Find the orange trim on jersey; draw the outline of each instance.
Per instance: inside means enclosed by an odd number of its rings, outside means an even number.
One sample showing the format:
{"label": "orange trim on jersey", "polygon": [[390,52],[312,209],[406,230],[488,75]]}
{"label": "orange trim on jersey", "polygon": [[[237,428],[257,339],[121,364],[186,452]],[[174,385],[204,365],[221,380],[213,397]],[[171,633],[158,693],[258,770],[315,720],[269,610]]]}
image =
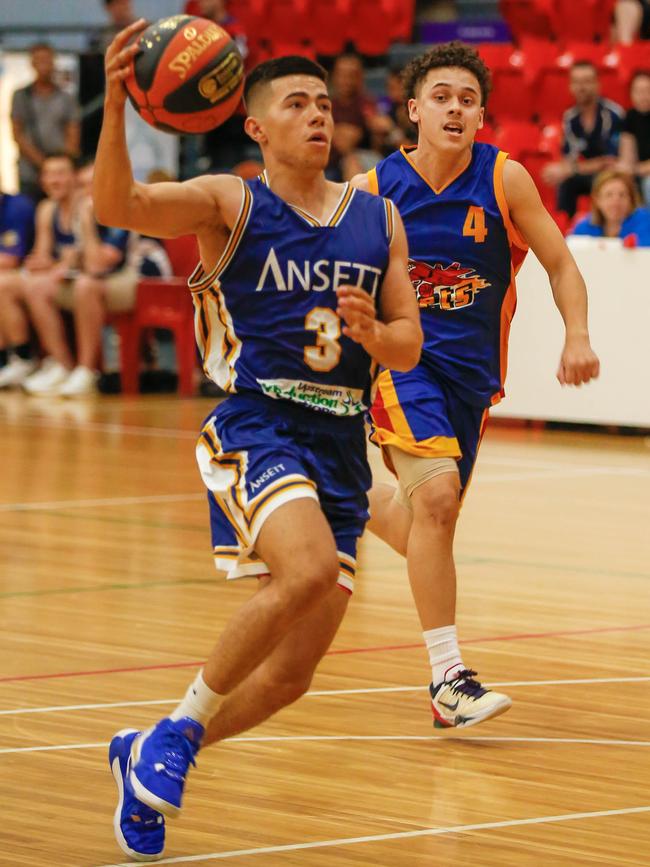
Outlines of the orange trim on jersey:
{"label": "orange trim on jersey", "polygon": [[404,452],[420,457],[447,457],[459,459],[462,455],[458,442],[455,437],[435,436],[425,440],[417,441],[412,437],[407,439],[392,431],[375,427],[371,436],[372,441],[381,446],[392,445]]}
{"label": "orange trim on jersey", "polygon": [[394,237],[395,223],[394,213],[393,211],[394,205],[392,201],[388,199],[384,199],[384,203],[386,214],[387,234],[389,245],[391,245]]}
{"label": "orange trim on jersey", "polygon": [[505,225],[510,243],[522,250],[527,251],[529,246],[512,221],[505,193],[503,181],[503,173],[505,162],[508,157],[508,153],[500,150],[495,161],[493,176],[494,193]]}
{"label": "orange trim on jersey", "polygon": [[373,168],[367,172],[368,184],[368,188],[370,193],[375,195],[379,195],[379,185],[377,172],[376,168]]}
{"label": "orange trim on jersey", "polygon": [[446,182],[439,188],[435,188],[430,180],[422,173],[414,162],[409,154],[410,151],[417,149],[417,144],[410,146],[400,146],[400,152],[410,166],[418,175],[430,188],[436,195],[440,194],[452,184],[468,169],[471,164],[471,154],[469,162],[458,171],[451,179]]}

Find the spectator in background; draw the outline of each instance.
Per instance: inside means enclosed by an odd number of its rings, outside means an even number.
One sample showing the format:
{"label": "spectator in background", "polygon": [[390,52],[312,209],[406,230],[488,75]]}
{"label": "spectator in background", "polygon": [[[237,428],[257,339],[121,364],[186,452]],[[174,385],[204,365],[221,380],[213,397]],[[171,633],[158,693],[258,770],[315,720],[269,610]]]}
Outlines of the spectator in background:
{"label": "spectator in background", "polygon": [[650,71],[642,71],[635,74],[631,82],[630,97],[632,108],[628,110],[624,120],[620,139],[619,156],[621,169],[630,173],[637,178],[646,205],[650,205]]}
{"label": "spectator in background", "polygon": [[621,238],[628,246],[650,246],[650,211],[640,206],[640,196],[634,180],[628,173],[615,169],[610,169],[602,172],[595,178],[592,191],[592,208],[591,215],[578,222],[569,234],[596,237]]}
{"label": "spectator in background", "polygon": [[407,108],[401,71],[393,69],[387,75],[384,95],[380,97],[377,104],[379,113],[392,121],[392,127],[386,141],[380,149],[383,156],[387,156],[396,148],[406,145],[415,144],[417,140],[417,128],[410,120]]}
{"label": "spectator in background", "polygon": [[335,123],[330,160],[330,173],[338,177],[349,178],[357,173],[366,171],[377,163],[381,156],[371,150],[373,130],[380,134],[385,133],[386,121],[379,114],[375,100],[365,91],[363,66],[360,58],[355,55],[345,54],[338,57],[335,61],[330,80],[333,119]]}
{"label": "spectator in background", "polygon": [[132,0],[102,0],[109,20],[104,27],[91,33],[89,40],[89,50],[103,55],[106,49],[117,33],[135,21],[136,17],[132,7]]}
{"label": "spectator in background", "polygon": [[563,118],[563,159],[559,162],[547,164],[542,172],[545,183],[558,187],[558,210],[566,212],[571,218],[575,215],[578,197],[590,193],[593,180],[596,174],[606,168],[613,166],[617,159],[619,138],[624,112],[618,104],[600,97],[600,89],[597,69],[590,61],[578,61],[571,67],[569,85],[576,102],[575,106],[565,112]]}
{"label": "spectator in background", "polygon": [[[12,372],[7,371],[5,385],[24,385],[32,376],[45,378],[56,377],[57,367],[54,358],[46,358],[40,370],[32,373],[36,366],[30,343],[30,325],[26,310],[29,294],[47,285],[55,292],[70,270],[75,268],[77,263],[77,240],[74,233],[75,189],[75,169],[73,160],[68,154],[48,155],[42,164],[41,181],[47,197],[37,205],[35,241],[32,252],[24,259],[24,269],[10,270],[0,277],[0,320],[7,343],[15,348],[15,352],[22,364],[14,359]],[[49,349],[51,335],[45,334],[44,349]],[[61,326],[61,340],[65,337]]]}
{"label": "spectator in background", "polygon": [[[135,239],[130,232],[98,225],[95,221],[91,194],[93,167],[87,164],[77,175],[77,200],[75,210],[75,225],[78,248],[77,268],[66,273],[31,284],[26,294],[27,303],[40,341],[54,360],[54,366],[43,374],[39,371],[23,382],[28,393],[75,397],[96,393],[102,329],[108,308],[117,312],[132,309],[139,274],[129,261],[130,246]],[[73,311],[77,351],[76,367],[66,338],[61,308]]]}
{"label": "spectator in background", "polygon": [[30,59],[37,77],[31,84],[14,92],[11,113],[14,138],[19,150],[18,168],[20,191],[38,201],[43,197],[39,183],[40,169],[48,155],[65,152],[75,159],[79,152],[80,127],[78,106],[74,98],[55,84],[55,53],[47,43],[37,43],[30,48]]}
{"label": "spectator in background", "polygon": [[614,41],[624,44],[630,44],[638,39],[650,39],[650,5],[648,0],[616,0],[614,11],[614,22],[613,37]]}
{"label": "spectator in background", "polygon": [[[21,263],[31,248],[34,234],[34,205],[31,199],[23,195],[11,195],[0,192],[0,302],[2,297],[2,286],[4,279],[15,280]],[[4,321],[3,312],[0,304],[0,388],[13,385],[32,372],[36,363],[31,360],[31,349],[28,333],[24,341],[24,334],[19,334],[16,344],[12,338],[14,330],[10,321]]]}

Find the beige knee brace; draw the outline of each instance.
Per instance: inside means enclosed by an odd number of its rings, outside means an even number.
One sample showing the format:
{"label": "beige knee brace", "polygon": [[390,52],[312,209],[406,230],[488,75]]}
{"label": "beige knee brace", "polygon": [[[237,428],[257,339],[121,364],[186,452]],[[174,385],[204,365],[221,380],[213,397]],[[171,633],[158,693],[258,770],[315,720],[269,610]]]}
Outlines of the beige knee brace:
{"label": "beige knee brace", "polygon": [[451,472],[458,473],[457,463],[456,459],[449,457],[430,458],[416,456],[401,450],[394,446],[386,445],[388,452],[399,482],[394,499],[410,511],[412,511],[410,497],[415,489],[430,479],[442,474]]}

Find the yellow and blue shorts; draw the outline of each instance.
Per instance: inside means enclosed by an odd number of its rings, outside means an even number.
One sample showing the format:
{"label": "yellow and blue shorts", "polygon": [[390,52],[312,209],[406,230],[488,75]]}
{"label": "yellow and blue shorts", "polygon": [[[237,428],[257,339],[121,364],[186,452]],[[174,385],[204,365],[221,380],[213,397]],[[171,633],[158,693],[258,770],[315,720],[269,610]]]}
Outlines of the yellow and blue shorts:
{"label": "yellow and blue shorts", "polygon": [[[450,457],[457,461],[462,495],[469,482],[488,417],[488,409],[471,405],[459,397],[454,390],[422,364],[407,373],[384,370],[379,374],[375,398],[371,410],[372,426],[371,441],[381,446],[390,445],[415,456],[430,458]],[[389,468],[393,469],[384,449],[384,457]]]}
{"label": "yellow and blue shorts", "polygon": [[363,416],[341,418],[260,395],[238,394],[229,397],[206,419],[196,449],[198,465],[208,492],[213,551],[216,567],[230,579],[267,574],[270,570],[255,552],[255,541],[265,521],[273,511],[291,500],[308,497],[317,500],[333,532],[339,557],[339,586],[352,593],[356,566],[356,547],[368,518],[367,492],[372,481],[367,458]]}

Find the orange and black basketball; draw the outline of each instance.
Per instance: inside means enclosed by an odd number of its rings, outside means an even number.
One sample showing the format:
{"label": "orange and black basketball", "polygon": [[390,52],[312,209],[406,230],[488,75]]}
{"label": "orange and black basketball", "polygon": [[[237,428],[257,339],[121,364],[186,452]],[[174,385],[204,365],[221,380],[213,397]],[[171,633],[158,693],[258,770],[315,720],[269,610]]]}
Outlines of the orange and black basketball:
{"label": "orange and black basketball", "polygon": [[232,115],[240,102],[244,83],[243,61],[236,45],[227,32],[213,21],[193,16],[179,15],[160,20],[148,27],[139,37],[140,49],[133,60],[133,75],[126,79],[125,84],[130,100],[142,118],[157,129],[177,133],[203,133],[220,125]]}

